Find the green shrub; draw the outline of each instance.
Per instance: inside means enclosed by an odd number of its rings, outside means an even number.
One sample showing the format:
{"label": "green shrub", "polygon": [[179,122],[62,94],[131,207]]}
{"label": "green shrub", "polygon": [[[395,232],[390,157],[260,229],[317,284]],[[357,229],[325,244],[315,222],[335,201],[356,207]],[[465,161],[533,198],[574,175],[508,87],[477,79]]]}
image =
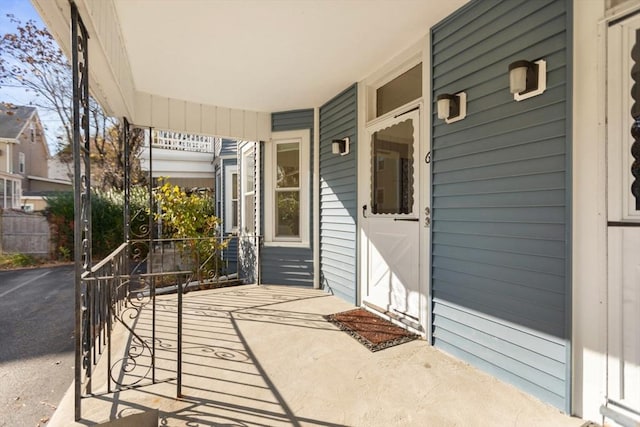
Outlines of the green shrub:
{"label": "green shrub", "polygon": [[[124,192],[115,190],[103,191],[94,190],[91,195],[92,255],[99,258],[106,256],[124,242],[124,221],[123,217],[124,205]],[[74,196],[72,192],[61,192],[47,197],[48,206],[47,211],[47,217],[53,229],[52,238],[57,250],[56,256],[60,259],[66,260],[73,259],[74,255]],[[148,188],[134,187],[131,192],[130,201],[131,225],[132,229],[140,229],[147,224],[149,219],[148,208]]]}

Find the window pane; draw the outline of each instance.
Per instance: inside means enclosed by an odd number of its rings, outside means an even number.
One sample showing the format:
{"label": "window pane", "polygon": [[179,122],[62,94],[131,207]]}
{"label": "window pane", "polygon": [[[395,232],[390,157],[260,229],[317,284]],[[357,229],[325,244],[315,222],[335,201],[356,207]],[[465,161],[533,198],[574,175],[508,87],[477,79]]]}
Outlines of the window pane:
{"label": "window pane", "polygon": [[276,185],[277,188],[295,188],[299,187],[299,143],[284,143],[277,145],[277,163],[276,172],[277,170]]}
{"label": "window pane", "polygon": [[299,191],[282,191],[276,193],[276,237],[299,237],[300,212]]}
{"label": "window pane", "polygon": [[237,200],[238,198],[238,185],[237,174],[235,173],[234,172],[231,176],[232,193],[231,197],[233,200]]}
{"label": "window pane", "polygon": [[232,222],[231,224],[232,228],[236,228],[238,225],[238,202],[237,200],[233,200],[231,206],[232,204]]}
{"label": "window pane", "polygon": [[246,181],[247,185],[246,186],[245,192],[254,192],[254,183],[255,165],[255,161],[252,153],[245,156],[245,169],[244,174],[246,177]]}
{"label": "window pane", "polygon": [[7,206],[5,206],[5,179],[1,178],[0,179],[0,208],[7,208]]}
{"label": "window pane", "polygon": [[255,231],[255,219],[254,221],[255,214],[254,197],[253,193],[248,195],[245,195],[244,200],[244,228],[246,233],[253,234]]}
{"label": "window pane", "polygon": [[372,175],[371,204],[373,214],[408,214],[412,212],[414,198],[413,181],[414,172],[413,167],[413,124],[410,119],[376,132],[372,136],[372,158],[371,171]]}
{"label": "window pane", "polygon": [[422,96],[422,64],[419,64],[376,90],[376,117],[380,116]]}

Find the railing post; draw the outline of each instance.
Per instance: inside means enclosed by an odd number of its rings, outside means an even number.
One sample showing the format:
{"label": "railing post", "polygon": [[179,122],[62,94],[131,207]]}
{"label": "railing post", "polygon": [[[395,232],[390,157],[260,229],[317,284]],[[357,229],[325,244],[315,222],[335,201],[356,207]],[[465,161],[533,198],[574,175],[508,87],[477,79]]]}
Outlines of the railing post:
{"label": "railing post", "polygon": [[75,371],[74,380],[75,401],[74,416],[76,421],[81,418],[82,368],[87,366],[91,363],[87,340],[90,327],[86,321],[87,304],[83,278],[83,274],[88,273],[91,267],[91,232],[90,171],[89,98],[88,69],[88,34],[74,2],[70,0],[71,18],[72,75],[73,105],[73,139],[72,143],[74,170],[74,250],[75,272],[74,278],[75,286]]}
{"label": "railing post", "polygon": [[[122,125],[122,133],[124,164],[123,188],[124,194],[123,219],[124,225],[124,242],[129,243],[131,236],[131,215],[130,210],[131,188],[131,173],[130,169],[131,165],[130,152],[130,125],[127,118],[123,116]],[[124,259],[126,273],[131,275],[129,260],[129,246],[127,246]]]}
{"label": "railing post", "polygon": [[[182,397],[182,349],[183,305],[183,294],[182,283],[178,274],[177,281],[178,302],[177,313],[177,386],[176,397]],[[185,277],[185,283],[187,278]]]}

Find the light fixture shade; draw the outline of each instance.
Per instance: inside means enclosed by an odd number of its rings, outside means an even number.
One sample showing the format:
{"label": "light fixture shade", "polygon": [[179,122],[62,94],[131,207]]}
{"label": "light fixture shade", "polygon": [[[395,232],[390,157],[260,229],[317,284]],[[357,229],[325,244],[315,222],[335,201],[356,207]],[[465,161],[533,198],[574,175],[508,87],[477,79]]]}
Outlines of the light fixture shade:
{"label": "light fixture shade", "polygon": [[350,141],[349,137],[344,137],[346,138],[332,140],[332,153],[334,154],[338,154],[343,156],[349,153],[350,149],[349,145]]}
{"label": "light fixture shade", "polygon": [[332,143],[332,154],[340,154],[341,152],[341,141],[339,140],[334,140]]}
{"label": "light fixture shade", "polygon": [[455,96],[448,94],[442,94],[437,96],[437,111],[439,119],[448,119],[451,115],[452,103],[455,102]]}
{"label": "light fixture shade", "polygon": [[533,64],[527,61],[517,61],[509,65],[510,92],[513,94],[524,92],[527,88],[527,75],[529,68],[533,67]]}

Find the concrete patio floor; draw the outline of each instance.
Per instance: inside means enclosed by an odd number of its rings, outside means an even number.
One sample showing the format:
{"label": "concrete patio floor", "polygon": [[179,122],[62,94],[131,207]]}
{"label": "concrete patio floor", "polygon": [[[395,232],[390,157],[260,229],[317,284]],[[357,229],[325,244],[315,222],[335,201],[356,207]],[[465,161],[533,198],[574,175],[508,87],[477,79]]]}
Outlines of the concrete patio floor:
{"label": "concrete patio floor", "polygon": [[[277,286],[249,286],[187,293],[184,298],[182,398],[176,398],[176,366],[176,295],[159,297],[157,301],[156,378],[160,383],[117,393],[100,394],[97,384],[105,378],[106,369],[99,366],[93,378],[95,396],[82,399],[82,421],[73,423],[73,385],[69,390],[47,426],[89,425],[152,409],[159,409],[159,424],[163,426],[499,426],[580,426],[585,421],[561,414],[558,410],[430,346],[424,341],[415,341],[372,353],[354,339],[323,319],[323,315],[352,309],[352,305],[318,290]],[[136,364],[128,363],[129,372],[117,378],[123,383],[141,380],[149,368],[149,359],[141,355]],[[134,327],[141,336],[150,338],[150,310],[145,310]],[[119,335],[120,348],[135,348],[123,333]]]}

